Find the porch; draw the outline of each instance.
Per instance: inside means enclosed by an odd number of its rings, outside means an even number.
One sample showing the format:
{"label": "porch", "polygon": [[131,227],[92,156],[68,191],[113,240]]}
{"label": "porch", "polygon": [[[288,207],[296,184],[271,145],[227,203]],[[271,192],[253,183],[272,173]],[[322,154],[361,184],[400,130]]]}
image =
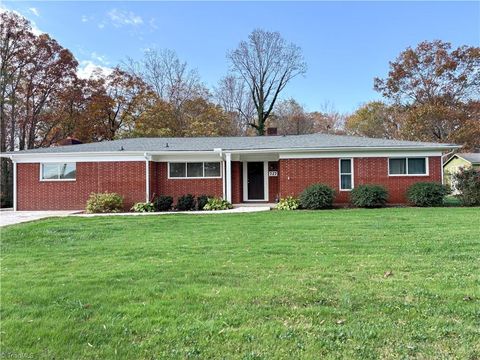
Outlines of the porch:
{"label": "porch", "polygon": [[146,197],[149,201],[154,195],[169,195],[175,198],[187,194],[198,195],[210,195],[224,198],[236,206],[264,206],[273,207],[279,197],[279,158],[278,153],[257,154],[224,152],[218,151],[201,154],[146,154]]}

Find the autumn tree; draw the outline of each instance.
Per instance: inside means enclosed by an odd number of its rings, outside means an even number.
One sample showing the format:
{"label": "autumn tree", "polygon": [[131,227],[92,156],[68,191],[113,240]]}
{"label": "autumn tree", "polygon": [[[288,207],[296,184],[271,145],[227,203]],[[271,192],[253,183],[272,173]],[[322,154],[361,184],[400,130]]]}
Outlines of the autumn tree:
{"label": "autumn tree", "polygon": [[270,120],[269,121],[269,125],[274,124],[279,135],[296,135],[314,133],[314,122],[312,118],[298,102],[292,98],[277,102]]}
{"label": "autumn tree", "polygon": [[[4,12],[0,14],[0,152],[10,151],[14,150],[17,130],[18,106],[18,91],[23,75],[25,68],[30,61],[29,51],[33,45],[34,37],[29,22],[20,16],[12,12]],[[1,158],[0,175],[1,200],[2,206],[6,203],[11,202],[11,191],[6,190],[12,188],[12,168],[11,163],[7,159]]]}
{"label": "autumn tree", "polygon": [[141,115],[152,103],[152,98],[148,88],[142,80],[134,75],[130,74],[119,68],[115,68],[112,73],[107,76],[95,80],[94,89],[86,109],[86,121],[89,121],[94,130],[95,136],[95,141],[112,140],[119,137],[127,136],[134,129],[135,123]]}
{"label": "autumn tree", "polygon": [[139,116],[132,131],[132,135],[136,137],[175,137],[182,136],[182,129],[178,126],[179,124],[176,120],[174,108],[170,103],[161,99],[157,99],[154,103],[143,111]]}
{"label": "autumn tree", "polygon": [[143,112],[137,120],[133,132],[133,136],[157,136],[172,137],[215,136],[230,136],[235,134],[236,130],[236,124],[232,118],[219,106],[201,97],[195,99],[188,100],[184,103],[182,115],[184,118],[182,121],[182,126],[179,125],[173,105],[163,100],[159,99],[150,107]]}
{"label": "autumn tree", "polygon": [[278,32],[270,32],[258,29],[249,34],[248,41],[242,41],[236,49],[228,53],[228,57],[231,63],[232,71],[240,76],[246,83],[256,110],[256,120],[248,124],[256,130],[258,135],[265,135],[265,124],[271,114],[280,93],[293,78],[306,72],[306,67],[301,50],[298,46],[283,39]]}
{"label": "autumn tree", "polygon": [[399,137],[399,132],[401,119],[401,115],[396,110],[395,106],[390,106],[380,101],[373,101],[363,105],[351,115],[346,118],[345,129],[348,134],[368,137],[394,139]]}
{"label": "autumn tree", "polygon": [[470,147],[474,146],[475,136],[465,137],[467,127],[472,126],[471,119],[476,113],[470,113],[471,103],[479,102],[480,96],[480,47],[463,46],[453,49],[450,43],[437,40],[432,42],[422,42],[414,49],[408,48],[400,54],[396,60],[390,63],[390,70],[386,79],[375,78],[373,87],[392,103],[396,105],[404,111],[405,122],[400,129],[400,136],[412,140],[422,140],[446,142],[460,142]]}
{"label": "autumn tree", "polygon": [[[70,51],[60,46],[56,41],[44,33],[35,39],[31,55],[31,60],[25,69],[25,73],[24,78],[21,82],[21,91],[22,115],[19,119],[19,150],[27,149],[36,147],[43,142],[43,137],[48,134],[49,118],[45,116],[44,110],[49,107],[59,93],[65,90],[75,78],[76,69],[78,64]],[[41,133],[38,131],[41,127],[46,128]]]}
{"label": "autumn tree", "polygon": [[312,119],[314,126],[313,130],[315,133],[334,134],[344,134],[345,114],[341,112],[336,109],[333,103],[327,101],[320,105],[319,110],[312,112],[309,114]]}
{"label": "autumn tree", "polygon": [[187,118],[183,121],[187,126],[183,135],[191,137],[200,136],[230,136],[235,134],[235,124],[232,118],[218,105],[216,105],[203,98],[198,97],[198,98],[191,100],[187,100],[184,106],[184,116]]}

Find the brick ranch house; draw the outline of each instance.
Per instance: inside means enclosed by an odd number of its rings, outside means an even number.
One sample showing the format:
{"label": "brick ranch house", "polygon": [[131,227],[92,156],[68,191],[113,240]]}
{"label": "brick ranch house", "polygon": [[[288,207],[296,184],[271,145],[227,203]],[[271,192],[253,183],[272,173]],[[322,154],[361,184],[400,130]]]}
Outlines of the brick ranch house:
{"label": "brick ranch house", "polygon": [[305,135],[250,137],[181,138],[138,138],[10,152],[1,155],[11,159],[14,164],[14,210],[51,210],[84,209],[89,194],[93,192],[116,192],[124,197],[125,209],[129,209],[133,203],[147,201],[156,194],[176,197],[189,193],[197,196],[203,194],[222,197],[235,204],[253,202],[273,202],[288,195],[298,196],[309,184],[320,183],[327,184],[336,190],[336,203],[348,203],[349,191],[355,186],[362,184],[377,184],[386,187],[389,193],[389,204],[401,204],[406,202],[405,193],[409,186],[417,182],[443,182],[442,152],[457,148],[457,145],[318,134]]}

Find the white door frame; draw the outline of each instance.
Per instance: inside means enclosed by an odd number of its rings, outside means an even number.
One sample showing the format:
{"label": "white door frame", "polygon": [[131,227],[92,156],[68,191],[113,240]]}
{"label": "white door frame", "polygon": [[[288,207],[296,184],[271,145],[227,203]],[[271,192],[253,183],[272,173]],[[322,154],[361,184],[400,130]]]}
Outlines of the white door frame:
{"label": "white door frame", "polygon": [[[249,202],[268,201],[269,193],[269,188],[268,165],[268,161],[243,161],[243,201],[245,202]],[[248,162],[263,162],[264,170],[264,198],[262,199],[248,199],[248,177],[247,166]]]}

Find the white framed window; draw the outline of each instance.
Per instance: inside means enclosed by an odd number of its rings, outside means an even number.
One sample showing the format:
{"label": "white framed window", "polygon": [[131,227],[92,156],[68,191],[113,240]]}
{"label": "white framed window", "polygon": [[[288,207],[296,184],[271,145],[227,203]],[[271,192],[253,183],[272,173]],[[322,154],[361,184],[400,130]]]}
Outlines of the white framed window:
{"label": "white framed window", "polygon": [[221,178],[221,162],[168,162],[168,178],[173,179],[182,179],[205,178]]}
{"label": "white framed window", "polygon": [[351,191],[354,185],[353,172],[353,159],[349,158],[351,159],[340,159],[339,162],[339,185],[340,191]]}
{"label": "white framed window", "polygon": [[76,181],[76,163],[40,163],[40,181]]}
{"label": "white framed window", "polygon": [[401,158],[388,158],[388,172],[389,176],[428,176],[428,157],[405,157]]}

